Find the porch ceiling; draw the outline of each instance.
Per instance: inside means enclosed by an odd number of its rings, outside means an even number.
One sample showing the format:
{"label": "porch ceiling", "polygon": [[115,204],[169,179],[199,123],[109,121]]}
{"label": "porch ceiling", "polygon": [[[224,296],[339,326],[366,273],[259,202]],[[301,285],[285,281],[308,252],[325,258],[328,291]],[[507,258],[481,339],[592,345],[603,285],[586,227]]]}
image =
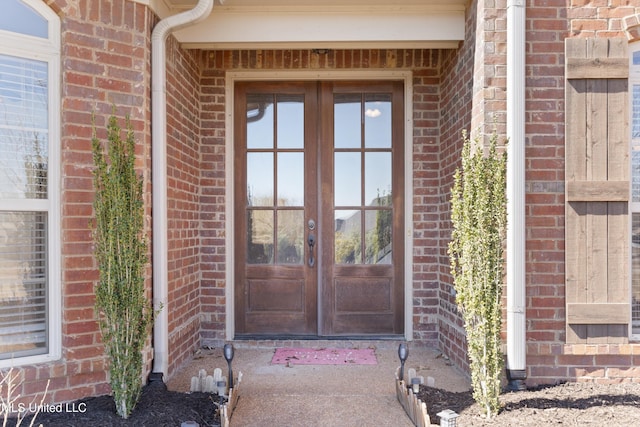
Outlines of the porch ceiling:
{"label": "porch ceiling", "polygon": [[[466,0],[226,0],[215,0],[215,6],[210,16],[199,24],[177,31],[175,35],[184,48],[221,49],[335,48],[455,48],[464,37],[465,13]],[[195,6],[198,0],[150,0],[151,7],[163,18]]]}

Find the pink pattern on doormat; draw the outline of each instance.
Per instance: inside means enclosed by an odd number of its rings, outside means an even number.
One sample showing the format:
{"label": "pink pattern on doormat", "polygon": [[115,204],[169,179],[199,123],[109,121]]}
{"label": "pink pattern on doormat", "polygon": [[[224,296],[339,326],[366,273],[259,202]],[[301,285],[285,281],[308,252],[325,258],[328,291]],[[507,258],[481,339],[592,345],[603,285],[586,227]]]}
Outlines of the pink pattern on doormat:
{"label": "pink pattern on doormat", "polygon": [[370,365],[377,365],[377,360],[373,349],[349,349],[327,348],[314,349],[310,348],[277,348],[272,359],[272,364],[307,365],[345,365],[349,364]]}

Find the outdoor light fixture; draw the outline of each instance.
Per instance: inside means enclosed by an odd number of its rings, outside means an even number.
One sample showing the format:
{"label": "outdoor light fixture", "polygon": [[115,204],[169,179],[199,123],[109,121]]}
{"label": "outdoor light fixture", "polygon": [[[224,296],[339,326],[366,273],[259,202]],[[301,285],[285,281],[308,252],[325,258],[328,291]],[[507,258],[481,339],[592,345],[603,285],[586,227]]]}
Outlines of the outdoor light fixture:
{"label": "outdoor light fixture", "polygon": [[232,389],[233,387],[233,374],[231,364],[232,361],[234,356],[234,349],[232,345],[233,344],[225,344],[223,349],[223,353],[228,365],[228,380],[229,388]]}
{"label": "outdoor light fixture", "polygon": [[424,384],[424,377],[422,376],[415,376],[417,377],[412,377],[410,380],[414,394],[417,394],[419,391],[419,385]]}
{"label": "outdoor light fixture", "polygon": [[216,382],[216,386],[217,392],[219,396],[223,396],[226,395],[226,384],[227,384],[225,380],[220,380]]}
{"label": "outdoor light fixture", "polygon": [[459,415],[452,410],[446,409],[436,414],[440,419],[440,427],[456,427],[457,423],[456,419]]}
{"label": "outdoor light fixture", "polygon": [[398,355],[401,363],[399,379],[404,381],[404,365],[406,360],[407,360],[409,352],[406,343],[400,343],[398,350]]}

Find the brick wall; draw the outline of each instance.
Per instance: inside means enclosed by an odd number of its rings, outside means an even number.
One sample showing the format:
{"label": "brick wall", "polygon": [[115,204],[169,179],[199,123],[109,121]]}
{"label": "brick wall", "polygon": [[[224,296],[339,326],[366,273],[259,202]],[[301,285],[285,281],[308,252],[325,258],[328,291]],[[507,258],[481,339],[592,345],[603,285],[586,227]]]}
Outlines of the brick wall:
{"label": "brick wall", "polygon": [[[203,345],[219,346],[225,340],[226,304],[225,291],[226,287],[225,276],[226,267],[225,222],[226,185],[225,172],[225,105],[224,72],[211,67],[203,57],[204,68],[200,82],[201,88],[200,100],[202,110],[200,115],[202,125],[200,190],[201,188],[201,261],[202,277],[200,286],[201,290],[201,337]],[[207,57],[214,54],[201,53]]]}
{"label": "brick wall", "polygon": [[[94,313],[94,286],[99,276],[92,255],[93,245],[89,223],[93,213],[92,204],[94,200],[91,145],[93,111],[99,139],[106,139],[105,126],[114,106],[124,128],[124,116],[129,114],[138,144],[136,150],[138,157],[137,165],[144,176],[149,190],[150,141],[149,118],[149,37],[152,19],[145,6],[126,0],[98,0],[87,2],[53,0],[48,3],[61,17],[62,49],[61,154],[61,184],[62,342],[62,359],[56,362],[15,368],[19,376],[19,385],[16,391],[26,403],[36,394],[41,395],[50,380],[46,402],[61,402],[87,396],[109,393],[107,366],[100,335]],[[148,196],[145,202],[149,207],[150,200]],[[147,361],[151,352],[147,349]]]}
{"label": "brick wall", "polygon": [[200,181],[201,168],[200,123],[200,101],[198,96],[200,71],[196,53],[192,51],[186,51],[180,48],[175,38],[169,37],[167,43],[167,89],[166,94],[167,130],[167,207],[168,228],[167,232],[168,262],[168,295],[166,307],[168,318],[168,377],[200,347],[200,323],[201,235],[200,200],[201,196]]}
{"label": "brick wall", "polygon": [[437,297],[439,307],[437,320],[438,332],[438,347],[459,367],[466,369],[468,364],[466,352],[464,325],[456,306],[448,254],[448,246],[451,236],[450,203],[451,191],[455,170],[459,167],[463,142],[462,132],[473,133],[478,130],[470,127],[474,115],[484,114],[484,108],[479,112],[475,102],[486,93],[482,88],[478,88],[478,81],[483,82],[484,67],[477,67],[478,38],[484,39],[483,35],[478,35],[476,29],[477,20],[475,12],[476,7],[472,5],[467,12],[465,40],[458,50],[446,52],[440,75],[440,136],[439,186],[438,235],[439,239]]}
{"label": "brick wall", "polygon": [[441,247],[439,231],[439,211],[441,200],[440,175],[441,158],[440,129],[441,111],[440,64],[446,53],[439,51],[430,52],[434,59],[431,66],[414,70],[413,83],[414,87],[413,100],[414,111],[413,148],[414,189],[413,194],[413,299],[414,310],[413,315],[414,338],[427,345],[437,346],[438,338],[438,324],[439,272],[438,259]]}

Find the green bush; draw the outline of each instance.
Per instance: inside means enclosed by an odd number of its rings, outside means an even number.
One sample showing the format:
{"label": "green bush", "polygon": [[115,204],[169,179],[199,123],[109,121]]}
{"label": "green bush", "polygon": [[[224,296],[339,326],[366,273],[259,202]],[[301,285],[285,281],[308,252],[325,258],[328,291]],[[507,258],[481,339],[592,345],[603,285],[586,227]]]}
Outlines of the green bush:
{"label": "green bush", "polygon": [[502,307],[501,303],[504,272],[503,246],[506,227],[506,153],[498,153],[496,145],[498,137],[495,133],[491,136],[487,154],[483,153],[477,141],[472,142],[465,133],[461,169],[456,170],[454,186],[452,190],[452,215],[453,229],[449,252],[457,304],[462,314],[465,326],[474,398],[489,419],[497,414],[499,409],[500,380],[503,364],[501,347]]}
{"label": "green bush", "polygon": [[95,215],[94,231],[95,255],[99,269],[99,281],[96,291],[96,312],[109,362],[110,382],[118,414],[127,419],[139,399],[142,385],[143,349],[151,328],[153,312],[144,288],[144,274],[147,261],[147,244],[144,233],[143,179],[135,173],[135,142],[132,128],[128,116],[126,120],[127,127],[126,140],[121,139],[121,130],[114,116],[109,119],[107,130],[109,142],[104,146],[97,137],[94,124],[94,136],[92,142],[94,164],[94,184],[96,192],[94,205]]}

